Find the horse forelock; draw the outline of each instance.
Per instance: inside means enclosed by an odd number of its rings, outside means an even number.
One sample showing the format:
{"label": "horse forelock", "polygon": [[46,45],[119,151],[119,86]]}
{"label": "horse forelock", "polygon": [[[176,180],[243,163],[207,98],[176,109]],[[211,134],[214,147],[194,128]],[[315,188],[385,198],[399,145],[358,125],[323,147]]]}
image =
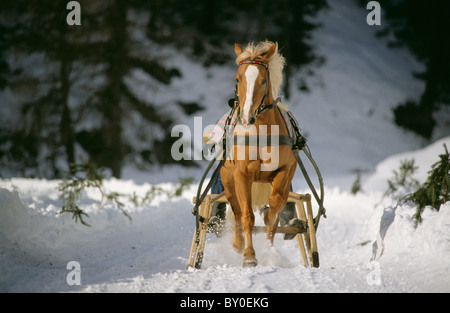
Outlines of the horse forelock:
{"label": "horse forelock", "polygon": [[[277,98],[279,94],[280,87],[282,83],[283,79],[282,73],[285,63],[285,59],[279,52],[277,43],[272,42],[265,40],[267,41],[260,42],[256,44],[254,43],[249,43],[245,48],[241,54],[236,58],[236,64],[240,65],[239,64],[243,61],[250,60],[267,62],[270,75],[271,89],[273,97]],[[264,53],[274,44],[277,44],[277,47],[275,53],[268,60],[264,57]]]}

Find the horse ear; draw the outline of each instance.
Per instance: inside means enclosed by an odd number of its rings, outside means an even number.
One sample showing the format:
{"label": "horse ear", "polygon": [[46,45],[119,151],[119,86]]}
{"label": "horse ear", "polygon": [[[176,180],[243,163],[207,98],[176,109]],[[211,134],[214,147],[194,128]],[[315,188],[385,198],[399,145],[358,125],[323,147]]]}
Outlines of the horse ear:
{"label": "horse ear", "polygon": [[275,52],[277,48],[277,44],[276,43],[272,45],[266,52],[261,55],[263,57],[267,59],[270,59],[271,57]]}
{"label": "horse ear", "polygon": [[235,43],[235,47],[234,49],[237,56],[239,56],[243,51],[242,46],[237,43]]}

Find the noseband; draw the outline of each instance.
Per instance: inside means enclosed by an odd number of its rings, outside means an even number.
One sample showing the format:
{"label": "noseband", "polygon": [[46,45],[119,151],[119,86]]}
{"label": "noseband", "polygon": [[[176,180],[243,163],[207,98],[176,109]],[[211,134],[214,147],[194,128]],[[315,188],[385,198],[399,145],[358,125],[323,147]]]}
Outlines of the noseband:
{"label": "noseband", "polygon": [[[249,124],[252,125],[255,121],[258,116],[263,113],[273,108],[281,99],[279,98],[276,99],[273,104],[267,106],[266,107],[264,103],[269,91],[270,79],[270,73],[268,68],[268,64],[260,61],[248,60],[239,63],[239,66],[245,64],[254,64],[263,66],[266,70],[266,87],[264,95],[258,108],[254,117],[250,119]],[[235,90],[235,98],[233,102],[231,103],[229,102],[230,106],[234,107],[238,107],[239,105],[239,98],[237,84],[238,84],[236,81]]]}

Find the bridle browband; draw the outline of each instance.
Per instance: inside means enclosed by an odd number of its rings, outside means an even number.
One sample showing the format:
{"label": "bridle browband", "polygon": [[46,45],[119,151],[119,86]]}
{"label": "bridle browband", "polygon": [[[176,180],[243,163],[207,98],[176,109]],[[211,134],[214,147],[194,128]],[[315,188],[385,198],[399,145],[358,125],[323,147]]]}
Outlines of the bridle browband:
{"label": "bridle browband", "polygon": [[247,61],[243,61],[239,63],[239,65],[246,64],[256,64],[264,66],[266,69],[267,71],[268,69],[268,64],[264,62],[252,60],[245,60]]}
{"label": "bridle browband", "polygon": [[[245,64],[254,64],[263,66],[266,70],[266,89],[263,97],[254,117],[248,123],[253,124],[258,116],[263,113],[275,107],[275,105],[282,99],[278,98],[270,105],[266,106],[265,107],[265,103],[264,103],[269,91],[270,79],[270,74],[268,66],[268,64],[264,62],[252,60],[246,60],[239,63],[239,66]],[[234,106],[239,106],[239,98],[237,90],[237,84],[236,82],[235,95]]]}

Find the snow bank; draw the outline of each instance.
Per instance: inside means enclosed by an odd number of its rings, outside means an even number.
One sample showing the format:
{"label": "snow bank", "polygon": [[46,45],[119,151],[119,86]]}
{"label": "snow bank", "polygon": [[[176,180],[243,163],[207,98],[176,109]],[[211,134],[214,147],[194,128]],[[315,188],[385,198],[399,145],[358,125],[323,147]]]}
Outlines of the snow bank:
{"label": "snow bank", "polygon": [[[401,270],[404,274],[404,284],[410,286],[412,291],[449,292],[450,286],[450,202],[445,203],[438,212],[428,206],[422,215],[424,221],[415,228],[415,223],[412,217],[417,208],[411,203],[405,203],[399,204],[396,199],[388,198],[376,205],[383,208],[375,222],[378,226],[377,237],[372,246],[372,259],[385,265],[387,275],[395,275]],[[365,188],[382,191],[387,189],[387,179],[392,178],[393,170],[398,170],[401,161],[414,159],[418,168],[414,176],[420,183],[425,182],[432,165],[440,160],[438,156],[445,152],[442,144],[450,145],[450,137],[442,139],[423,149],[399,154],[388,158],[377,166],[376,173],[369,178],[365,184]]]}
{"label": "snow bank", "polygon": [[[189,254],[185,250],[189,247],[192,236],[184,227],[192,224],[191,208],[192,190],[187,196],[170,199],[164,194],[156,196],[149,204],[137,207],[130,201],[125,203],[125,209],[132,218],[131,223],[124,214],[111,205],[98,207],[99,195],[93,191],[86,192],[78,205],[90,216],[85,220],[93,226],[87,227],[72,220],[71,214],[60,214],[61,202],[59,202],[56,188],[59,182],[33,179],[13,179],[6,181],[0,181],[0,264],[0,291],[71,291],[65,280],[69,271],[65,269],[69,261],[78,261],[81,265],[86,285],[108,281],[129,273],[144,273],[149,274],[173,268],[185,268],[185,260],[178,258]],[[139,185],[132,182],[113,179],[104,182],[108,190],[131,194],[135,192],[141,195],[149,189],[151,185]],[[169,190],[176,185],[167,183],[156,186]]]}
{"label": "snow bank", "polygon": [[399,169],[401,161],[414,159],[417,170],[413,176],[416,179],[421,183],[425,182],[432,165],[440,160],[439,159],[438,155],[443,154],[445,151],[443,145],[446,144],[447,148],[450,149],[450,137],[445,137],[422,149],[415,150],[393,155],[380,162],[376,167],[375,173],[364,181],[363,186],[369,190],[385,192],[388,186],[386,181],[393,178],[393,171]]}
{"label": "snow bank", "polygon": [[412,217],[416,208],[408,204],[386,208],[380,220],[380,232],[377,239],[373,244],[373,260],[380,263],[383,270],[384,279],[390,279],[394,277],[400,278],[401,285],[405,286],[412,292],[450,292],[450,203],[446,202],[441,208],[439,212],[433,211],[429,208],[423,214],[424,221],[415,229]]}

